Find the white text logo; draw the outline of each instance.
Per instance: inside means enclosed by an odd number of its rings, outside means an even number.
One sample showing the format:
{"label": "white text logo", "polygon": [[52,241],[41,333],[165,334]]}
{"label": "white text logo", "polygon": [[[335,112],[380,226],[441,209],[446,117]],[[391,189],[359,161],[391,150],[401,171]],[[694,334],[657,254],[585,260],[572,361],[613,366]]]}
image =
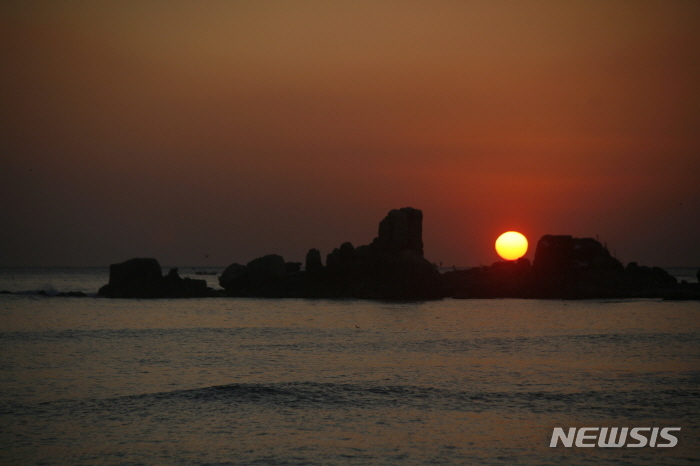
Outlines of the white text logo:
{"label": "white text logo", "polygon": [[557,447],[559,440],[566,447],[640,447],[675,447],[679,441],[670,431],[681,431],[680,427],[653,428],[649,427],[622,428],[594,427],[587,427],[577,428],[571,427],[566,434],[562,428],[556,426],[553,430],[550,447]]}

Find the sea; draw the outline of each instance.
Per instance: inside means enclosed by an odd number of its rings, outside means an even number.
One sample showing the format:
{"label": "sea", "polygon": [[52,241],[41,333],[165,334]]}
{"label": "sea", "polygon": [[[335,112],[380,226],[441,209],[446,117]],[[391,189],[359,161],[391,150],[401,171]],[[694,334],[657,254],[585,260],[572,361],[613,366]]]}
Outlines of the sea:
{"label": "sea", "polygon": [[[108,268],[0,268],[0,300],[0,465],[654,465],[687,465],[700,463],[700,301],[629,300],[537,300],[507,299],[404,302],[362,300],[221,298],[140,300],[97,298],[96,291],[108,281]],[[591,427],[675,427],[676,447],[659,447],[550,447],[554,427],[563,429]],[[180,268],[180,275],[205,279],[215,288],[221,268]],[[696,269],[667,269],[680,279],[697,283]],[[83,291],[88,297],[61,297],[59,292]]]}

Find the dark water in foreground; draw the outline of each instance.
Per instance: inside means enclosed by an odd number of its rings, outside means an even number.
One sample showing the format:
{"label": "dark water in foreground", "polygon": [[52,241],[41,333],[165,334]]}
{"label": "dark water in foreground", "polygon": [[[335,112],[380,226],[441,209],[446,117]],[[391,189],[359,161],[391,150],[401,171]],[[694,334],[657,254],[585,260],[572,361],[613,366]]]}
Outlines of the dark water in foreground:
{"label": "dark water in foreground", "polygon": [[[52,298],[30,295],[0,295],[0,464],[264,464],[412,465],[433,464],[694,464],[700,457],[700,303],[645,300],[615,301],[455,300],[421,303],[390,303],[350,300],[195,299],[146,301],[91,298]],[[548,448],[553,427],[682,427],[677,448]]]}

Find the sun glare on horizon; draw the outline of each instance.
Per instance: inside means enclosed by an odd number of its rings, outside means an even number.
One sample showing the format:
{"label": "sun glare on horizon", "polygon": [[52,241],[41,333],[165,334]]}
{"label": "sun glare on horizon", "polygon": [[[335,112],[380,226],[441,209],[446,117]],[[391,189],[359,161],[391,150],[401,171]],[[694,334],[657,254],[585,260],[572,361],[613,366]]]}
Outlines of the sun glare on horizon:
{"label": "sun glare on horizon", "polygon": [[527,238],[521,233],[513,231],[508,231],[499,236],[495,243],[496,250],[500,257],[506,260],[515,260],[521,258],[527,252],[528,246]]}

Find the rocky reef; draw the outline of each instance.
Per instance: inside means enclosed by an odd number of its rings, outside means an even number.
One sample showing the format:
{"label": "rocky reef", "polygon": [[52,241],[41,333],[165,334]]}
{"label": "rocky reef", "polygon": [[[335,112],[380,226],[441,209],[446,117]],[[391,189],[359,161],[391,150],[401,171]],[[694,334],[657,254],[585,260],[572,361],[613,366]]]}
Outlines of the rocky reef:
{"label": "rocky reef", "polygon": [[498,262],[491,265],[466,270],[445,272],[444,276],[446,295],[458,298],[496,298],[501,297],[550,299],[637,298],[695,299],[700,299],[700,287],[696,284],[678,283],[677,279],[661,268],[640,266],[634,261],[625,266],[609,254],[609,250],[593,238],[576,238],[565,235],[545,235],[538,241],[533,264],[526,259]]}
{"label": "rocky reef", "polygon": [[164,277],[157,260],[140,258],[110,265],[110,282],[98,291],[101,296],[120,298],[202,297],[211,296],[301,298],[348,298],[410,300],[440,299],[444,297],[465,298],[538,298],[542,299],[637,298],[700,299],[700,284],[678,283],[676,279],[661,268],[641,266],[632,261],[625,268],[598,240],[561,235],[545,235],[538,241],[533,263],[524,258],[513,261],[501,261],[488,266],[439,273],[436,266],[424,258],[422,232],[423,213],[417,209],[407,207],[390,211],[379,224],[377,237],[369,244],[356,247],[347,241],[328,254],[324,265],[319,249],[309,249],[304,262],[285,262],[284,257],[274,254],[262,256],[244,264],[232,263],[218,278],[223,292],[207,288],[206,281],[180,277],[174,268]]}
{"label": "rocky reef", "polygon": [[163,276],[161,267],[157,260],[152,258],[134,258],[124,262],[110,265],[110,274],[109,283],[101,287],[98,292],[99,296],[114,298],[185,298],[213,296],[217,294],[207,287],[206,281],[180,277],[176,268],[170,270],[168,274]]}
{"label": "rocky reef", "polygon": [[437,299],[444,296],[442,278],[435,266],[423,258],[422,225],[422,214],[420,210],[408,207],[391,211],[379,224],[378,235],[371,244],[355,247],[349,242],[344,243],[327,255],[325,267],[322,262],[320,250],[314,249],[308,250],[304,272],[299,269],[301,264],[286,262],[279,255],[269,255],[254,260],[245,265],[231,264],[218,279],[228,296],[297,297],[314,298],[415,299]]}

